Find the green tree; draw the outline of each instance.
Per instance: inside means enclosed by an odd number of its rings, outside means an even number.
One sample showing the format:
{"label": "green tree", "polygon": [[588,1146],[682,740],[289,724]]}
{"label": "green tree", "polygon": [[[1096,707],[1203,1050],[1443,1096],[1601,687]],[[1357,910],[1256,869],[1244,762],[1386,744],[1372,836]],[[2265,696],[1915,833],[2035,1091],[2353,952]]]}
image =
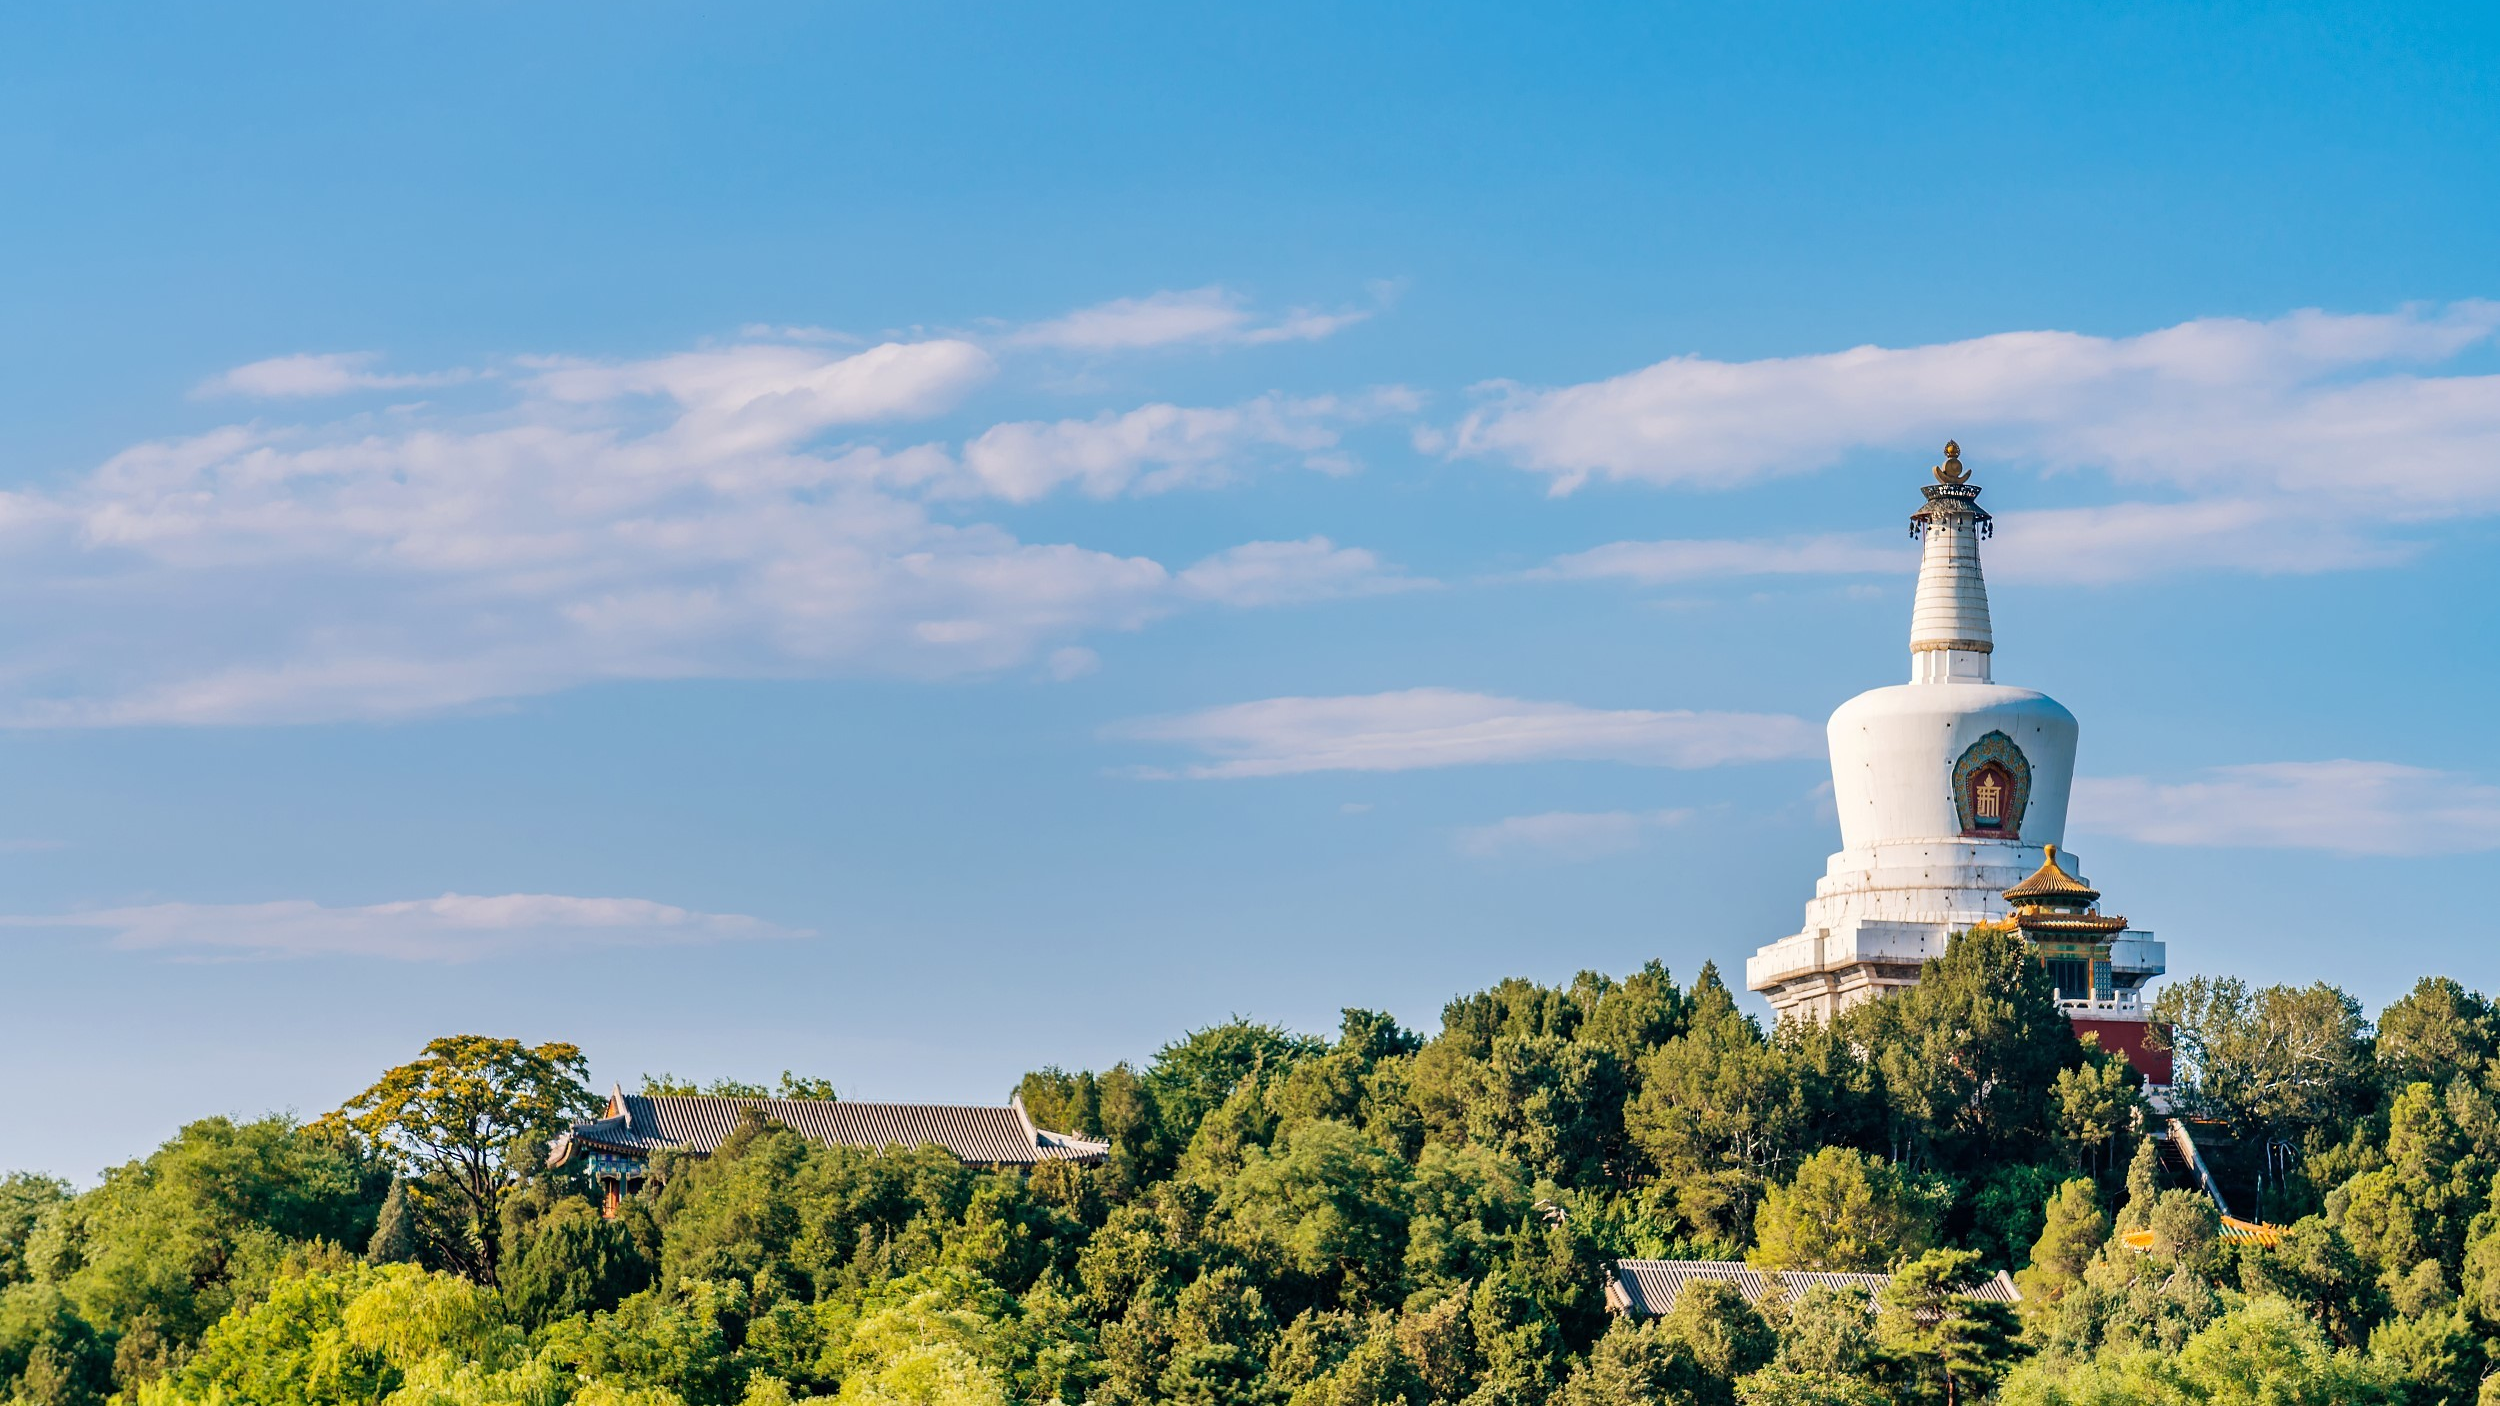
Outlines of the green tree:
{"label": "green tree", "polygon": [[1818,1372],[1798,1372],[1774,1366],[1737,1380],[1735,1395],[1739,1406],[1886,1406],[1886,1398],[1873,1384],[1852,1375]]}
{"label": "green tree", "polygon": [[362,1293],[380,1282],[386,1271],[357,1266],[340,1271],[313,1273],[275,1281],[264,1298],[221,1319],[205,1336],[198,1351],[172,1373],[145,1383],[137,1391],[138,1406],[211,1406],[232,1401],[267,1406],[365,1406],[399,1387],[402,1375],[378,1351],[352,1342],[346,1330],[347,1307]]}
{"label": "green tree", "polygon": [[1098,1115],[1102,1133],[1113,1146],[1111,1179],[1116,1186],[1132,1189],[1167,1172],[1173,1154],[1186,1140],[1175,1141],[1166,1135],[1167,1120],[1151,1086],[1124,1062],[1103,1073],[1097,1081]]}
{"label": "green tree", "polygon": [[502,1198],[537,1167],[524,1164],[543,1154],[543,1142],[596,1105],[585,1083],[587,1064],[577,1046],[556,1042],[530,1047],[513,1040],[466,1035],[433,1039],[417,1060],[390,1070],[330,1117],[386,1150],[410,1176],[409,1195],[418,1206],[436,1259],[483,1284],[495,1284],[500,1261],[499,1226]]}
{"label": "green tree", "polygon": [[1252,1264],[1299,1281],[1304,1302],[1377,1302],[1392,1296],[1400,1280],[1406,1247],[1411,1167],[1353,1127],[1329,1120],[1314,1120],[1285,1131],[1272,1150],[1252,1147],[1240,1172],[1223,1188],[1218,1201],[1216,1236]]}
{"label": "green tree", "polygon": [[2214,1320],[2172,1351],[2148,1347],[2116,1352],[2082,1364],[2041,1358],[2014,1371],[1999,1396],[2005,1406],[2121,1406],[2125,1403],[2238,1406],[2365,1406],[2389,1400],[2390,1377],[2383,1367],[2356,1354],[2336,1352],[2320,1330],[2290,1302],[2261,1298]]}
{"label": "green tree", "polygon": [[1765,1180],[1797,1156],[1807,1140],[1814,1113],[1785,1049],[1765,1039],[1755,1022],[1737,1009],[1725,988],[1713,980],[1697,985],[1682,1034],[1651,1050],[1638,1063],[1639,1092],[1623,1109],[1628,1136],[1647,1156],[1672,1195],[1677,1214],[1694,1227],[1729,1239],[1741,1234],[1752,1217]]}
{"label": "green tree", "polygon": [[312,1241],[361,1246],[368,1236],[389,1175],[375,1160],[332,1131],[275,1116],[244,1123],[214,1117],[189,1124],[147,1158],[108,1170],[99,1186],[50,1213],[30,1246],[44,1276],[59,1284],[82,1317],[116,1339],[116,1383],[127,1391],[181,1358],[221,1316],[259,1291],[293,1252]]}
{"label": "green tree", "polygon": [[1691,997],[1677,988],[1664,965],[1652,959],[1637,972],[1619,982],[1603,981],[1596,997],[1574,1038],[1607,1052],[1621,1068],[1636,1068],[1645,1055],[1685,1031],[1695,997],[1708,987],[1722,987],[1714,966],[1706,966]]}
{"label": "green tree", "polygon": [[2176,1054],[2171,1098],[2186,1109],[2227,1122],[2244,1140],[2297,1139],[2302,1132],[2335,1124],[2353,1112],[2367,1072],[2366,1024],[2354,999],[2324,982],[2300,988],[2279,985],[2253,990],[2240,979],[2201,976],[2165,985],[2153,1012],[2154,1039],[2166,1039]]}
{"label": "green tree", "polygon": [[737,1353],[736,1336],[743,1327],[749,1297],[740,1286],[697,1280],[676,1285],[670,1294],[649,1290],[630,1296],[610,1312],[558,1321],[540,1337],[543,1350],[558,1364],[581,1379],[628,1391],[664,1390],[692,1406],[723,1406],[742,1397],[749,1366]]}
{"label": "green tree", "polygon": [[2358,1347],[2366,1340],[2368,1328],[2386,1309],[2371,1267],[2356,1253],[2343,1235],[2322,1216],[2309,1216],[2290,1226],[2271,1250],[2241,1257],[2242,1288],[2253,1298],[2272,1296],[2293,1303],[2344,1347]]}
{"label": "green tree", "polygon": [[1182,1289],[1174,1303],[1169,1363],[1159,1378],[1161,1400],[1210,1406],[1256,1401],[1274,1331],[1274,1321],[1259,1290],[1243,1270],[1226,1265],[1205,1273]]}
{"label": "green tree", "polygon": [[27,1281],[31,1276],[26,1257],[27,1244],[47,1214],[71,1201],[69,1184],[57,1178],[27,1173],[13,1173],[0,1177],[0,1288]]}
{"label": "green tree", "polygon": [[2478,1091],[2460,1082],[2445,1099],[2428,1083],[2414,1083],[2398,1094],[2387,1108],[2386,1165],[2354,1176],[2328,1197],[2328,1215],[2361,1254],[2376,1261],[2385,1273],[2401,1276],[2422,1260],[2436,1260],[2451,1274],[2460,1267],[2474,1217],[2496,1170],[2452,1110],[2452,1104],[2463,1105],[2469,1122],[2482,1123],[2490,1117]]}
{"label": "green tree", "polygon": [[811,1146],[791,1129],[750,1113],[710,1157],[670,1178],[660,1198],[667,1225],[660,1279],[667,1287],[689,1280],[733,1282],[796,1282],[805,1296],[814,1297],[809,1282],[796,1265],[795,1251],[808,1229],[804,1200],[810,1187]]}
{"label": "green tree", "polygon": [[2017,1266],[2025,1262],[2028,1250],[2044,1229],[2047,1210],[2063,1180],[2056,1166],[2043,1164],[2012,1164],[1992,1167],[1963,1185],[1953,1220],[1960,1223],[1959,1233],[1949,1236],[1959,1248],[1977,1251],[1990,1266]]}
{"label": "green tree", "polygon": [[1615,1319],[1584,1360],[1574,1366],[1559,1396],[1562,1406],[1681,1406],[1690,1399],[1687,1390],[1692,1375],[1688,1358],[1680,1343],[1671,1340],[1656,1321],[1638,1322],[1627,1317]]}
{"label": "green tree", "polygon": [[2448,977],[2423,977],[2407,995],[2383,1009],[2376,1023],[2373,1055],[2380,1084],[2391,1094],[2417,1082],[2444,1088],[2460,1075],[2479,1078],[2500,1048],[2500,1014],[2481,993],[2469,991]]}
{"label": "green tree", "polygon": [[1014,1094],[1038,1127],[1085,1136],[1101,1136],[1100,1093],[1096,1078],[1090,1071],[1071,1074],[1054,1066],[1024,1074]]}
{"label": "green tree", "polygon": [[1283,1075],[1294,1062],[1325,1053],[1325,1043],[1273,1026],[1236,1017],[1227,1023],[1195,1031],[1161,1049],[1143,1079],[1163,1120],[1167,1136],[1174,1145],[1185,1145],[1203,1118],[1227,1100],[1245,1079],[1264,1074]]}
{"label": "green tree", "polygon": [[2059,1107],[2055,1086],[2060,1071],[2080,1064],[2084,1053],[2056,999],[2056,989],[2023,937],[2010,931],[1982,928],[1955,935],[1943,956],[1923,963],[1919,985],[1847,1010],[1834,1025],[1859,1048],[1870,1050],[1890,1112],[1891,1135],[1905,1158],[1962,1169],[2036,1161],[2052,1147]]}
{"label": "green tree", "polygon": [[2394,1381],[2396,1395],[2422,1406],[2471,1402],[2477,1397],[2485,1372],[2485,1353],[2465,1315],[2448,1305],[2413,1316],[2391,1318],[2376,1326],[2369,1338],[2369,1358]]}
{"label": "green tree", "polygon": [[78,1316],[59,1289],[51,1284],[19,1283],[0,1289],[0,1388],[11,1402],[34,1406],[98,1406],[111,1388],[112,1349],[86,1321]]}
{"label": "green tree", "polygon": [[1566,989],[1514,979],[1450,1003],[1443,1012],[1443,1030],[1403,1070],[1420,1129],[1430,1141],[1480,1144],[1506,1152],[1539,1175],[1571,1188],[1612,1187],[1630,1178],[1630,1152],[1623,1129],[1623,1102],[1632,1073],[1613,1051],[1616,1033],[1594,1042],[1578,1038],[1591,1013],[1608,1001],[1613,983],[1584,972]]}
{"label": "green tree", "polygon": [[2100,1051],[2096,1039],[2085,1042],[2085,1062],[2058,1072],[2053,1090],[2057,1105],[2057,1137],[2068,1166],[2090,1173],[2098,1173],[2108,1154],[2129,1130],[2139,1126],[2147,1111],[2139,1090],[2143,1077],[2121,1056]]}
{"label": "green tree", "polygon": [[2122,1234],[2146,1228],[2149,1224],[2153,1208],[2159,1196],[2158,1175],[2158,1153],[2154,1140],[2149,1137],[2138,1140],[2130,1161],[2126,1177],[2126,1196],[2115,1222],[2115,1230]]}
{"label": "green tree", "polygon": [[423,1251],[423,1243],[416,1225],[416,1212],[403,1179],[394,1177],[379,1212],[373,1233],[367,1243],[366,1262],[377,1265],[418,1261]]}
{"label": "green tree", "polygon": [[1827,1376],[1854,1377],[1863,1373],[1877,1351],[1873,1305],[1864,1291],[1825,1285],[1813,1285],[1796,1294],[1781,1307],[1776,1325],[1779,1337],[1777,1365],[1792,1374],[1809,1377]]}
{"label": "green tree", "polygon": [[1890,1356],[1903,1368],[1909,1384],[1923,1394],[1940,1398],[1949,1405],[1982,1395],[2003,1378],[2020,1354],[2012,1306],[1974,1298],[1965,1292],[1982,1274],[1978,1255],[1969,1251],[1933,1250],[1902,1266],[1880,1297],[1882,1333]]}
{"label": "green tree", "polygon": [[1686,1286],[1669,1312],[1658,1320],[1658,1337],[1674,1346],[1682,1358],[1683,1380],[1679,1383],[1680,1399],[1701,1406],[1733,1406],[1736,1379],[1769,1365],[1780,1346],[1774,1330],[1731,1284],[1707,1281]]}
{"label": "green tree", "polygon": [[1030,1354],[1019,1340],[1020,1314],[1013,1300],[980,1276],[965,1271],[929,1269],[880,1285],[862,1297],[855,1325],[836,1352],[841,1400],[858,1403],[929,1403],[933,1406],[1006,1406],[1016,1398],[1017,1369]]}
{"label": "green tree", "polygon": [[1918,1255],[1934,1243],[1941,1198],[1939,1191],[1893,1165],[1848,1148],[1826,1147],[1806,1159],[1789,1182],[1771,1188],[1754,1220],[1755,1243],[1747,1262],[1762,1269],[1861,1272],[1882,1270],[1899,1259]]}
{"label": "green tree", "polygon": [[534,1329],[573,1315],[605,1311],[650,1285],[654,1269],[624,1222],[606,1219],[593,1204],[577,1196],[530,1196],[525,1194],[508,1198],[503,1208],[505,1257],[500,1288],[508,1311],[522,1326]]}
{"label": "green tree", "polygon": [[1476,1348],[1477,1370],[1476,1406],[1528,1406],[1548,1400],[1566,1371],[1568,1359],[1561,1327],[1521,1274],[1507,1269],[1488,1275],[1469,1297],[1465,1321]]}
{"label": "green tree", "polygon": [[2082,1283],[2085,1271],[2110,1237],[2110,1220],[2099,1205],[2094,1183],[2085,1178],[2065,1181],[2047,1206],[2044,1227],[2029,1251],[2029,1264],[2017,1277],[2027,1308],[2050,1306]]}

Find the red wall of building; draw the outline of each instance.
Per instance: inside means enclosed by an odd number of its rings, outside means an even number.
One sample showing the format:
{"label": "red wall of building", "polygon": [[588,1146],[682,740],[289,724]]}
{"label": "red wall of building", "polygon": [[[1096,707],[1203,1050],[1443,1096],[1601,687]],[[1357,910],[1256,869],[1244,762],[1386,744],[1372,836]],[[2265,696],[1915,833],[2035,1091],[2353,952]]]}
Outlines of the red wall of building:
{"label": "red wall of building", "polygon": [[2172,1080],[2172,1052],[2168,1049],[2154,1049],[2147,1044],[2146,1035],[2153,1028],[2148,1022],[2095,1019],[2078,1016],[2071,1018],[2071,1024],[2079,1037],[2086,1034],[2096,1035],[2101,1049],[2120,1054],[2152,1084],[2167,1086]]}

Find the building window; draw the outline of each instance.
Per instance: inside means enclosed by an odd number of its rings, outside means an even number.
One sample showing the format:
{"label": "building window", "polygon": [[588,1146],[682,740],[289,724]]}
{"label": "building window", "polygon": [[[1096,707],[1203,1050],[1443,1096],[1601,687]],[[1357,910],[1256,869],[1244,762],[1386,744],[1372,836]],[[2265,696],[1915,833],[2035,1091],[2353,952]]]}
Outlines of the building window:
{"label": "building window", "polygon": [[2093,964],[2089,959],[2059,957],[2046,959],[2044,964],[2057,990],[2058,1000],[2086,1000],[2094,997]]}

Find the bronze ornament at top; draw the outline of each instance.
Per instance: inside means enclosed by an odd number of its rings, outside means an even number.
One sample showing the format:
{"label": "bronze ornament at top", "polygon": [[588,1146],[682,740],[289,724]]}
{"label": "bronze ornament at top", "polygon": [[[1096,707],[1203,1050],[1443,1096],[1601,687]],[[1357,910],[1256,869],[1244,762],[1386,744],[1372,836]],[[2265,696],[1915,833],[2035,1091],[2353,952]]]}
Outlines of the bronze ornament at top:
{"label": "bronze ornament at top", "polygon": [[1944,448],[1944,462],[1932,469],[1940,484],[1959,485],[1969,482],[1969,470],[1960,463],[1958,442],[1948,441]]}

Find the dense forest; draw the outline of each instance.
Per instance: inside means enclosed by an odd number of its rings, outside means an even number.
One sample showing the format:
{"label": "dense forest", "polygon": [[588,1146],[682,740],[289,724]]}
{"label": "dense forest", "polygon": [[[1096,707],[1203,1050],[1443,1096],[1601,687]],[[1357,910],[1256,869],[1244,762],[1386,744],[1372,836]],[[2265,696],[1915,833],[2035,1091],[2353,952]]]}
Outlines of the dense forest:
{"label": "dense forest", "polygon": [[[2201,1122],[2236,1212],[2290,1227],[2275,1245],[2223,1235],[2213,1204],[2162,1164],[2134,1071],[2073,1034],[2020,941],[1984,931],[1959,940],[1915,988],[1820,1025],[1763,1030],[1708,968],[1681,987],[1661,967],[1549,987],[1518,979],[1450,1002],[1429,1039],[1378,1013],[1350,1009],[1331,1039],[1240,1020],[1180,1037],[1142,1066],[1026,1074],[1018,1091],[1039,1123],[1108,1139],[1109,1165],[1044,1164],[1028,1176],[968,1170],[937,1149],[830,1149],[751,1120],[711,1159],[680,1159],[610,1220],[588,1186],[545,1170],[547,1140],[596,1105],[574,1046],[452,1036],[321,1119],[201,1120],[86,1191],[22,1172],[0,1181],[0,1380],[11,1400],[48,1405],[729,1406],[825,1396],[874,1403],[1682,1403],[2500,1402],[2500,1197],[2500,1011],[2449,979],[2426,979],[2371,1021],[2343,992],[2196,978],[2163,995],[2180,1073],[2170,1101]],[[1763,1268],[1896,1271],[1875,1299],[1826,1288],[1755,1307],[1718,1284],[1687,1289],[1667,1316],[1633,1322],[1605,1308],[1606,1265],[1619,1257],[1743,1259]],[[2024,1289],[2018,1306],[1959,1292],[2001,1267]]]}

